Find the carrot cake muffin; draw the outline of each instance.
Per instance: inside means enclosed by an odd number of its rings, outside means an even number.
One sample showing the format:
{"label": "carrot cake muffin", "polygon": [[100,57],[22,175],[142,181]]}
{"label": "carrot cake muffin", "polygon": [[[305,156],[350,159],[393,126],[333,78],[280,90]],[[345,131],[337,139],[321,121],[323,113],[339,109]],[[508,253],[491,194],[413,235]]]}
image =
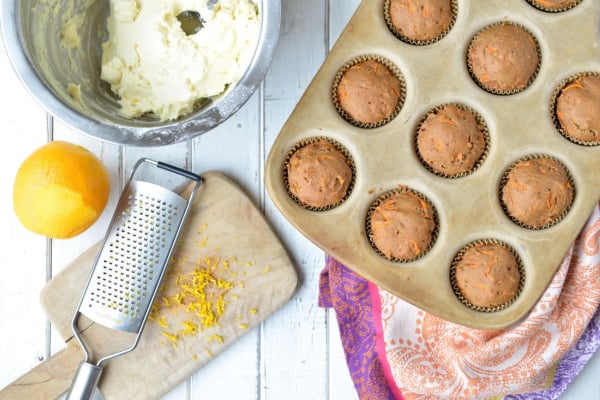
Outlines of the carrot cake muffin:
{"label": "carrot cake muffin", "polygon": [[404,40],[410,42],[430,42],[441,38],[446,31],[451,27],[454,17],[453,0],[388,0],[387,5],[387,17],[390,28],[395,35]]}
{"label": "carrot cake muffin", "polygon": [[528,0],[530,4],[542,10],[552,12],[558,12],[567,10],[579,4],[583,0]]}
{"label": "carrot cake muffin", "polygon": [[336,91],[337,102],[342,111],[353,121],[359,124],[381,124],[386,122],[397,113],[403,101],[403,83],[390,68],[378,60],[368,59],[356,63],[344,71],[337,84]]}
{"label": "carrot cake muffin", "polygon": [[549,157],[543,156],[519,161],[510,169],[505,177],[505,182],[501,189],[501,200],[506,211],[511,218],[520,224],[533,229],[545,228],[559,221],[569,209],[574,199],[574,191],[568,171],[561,163]]}
{"label": "carrot cake muffin", "polygon": [[373,209],[369,216],[370,220],[370,238],[374,246],[388,259],[400,261],[409,261],[417,258],[422,255],[432,246],[436,227],[436,222],[434,208],[415,193],[407,190],[395,193],[384,199]]}
{"label": "carrot cake muffin", "polygon": [[316,208],[326,208],[337,204],[344,200],[347,194],[353,175],[351,164],[344,153],[326,139],[321,139],[297,149],[291,156],[287,164],[287,178],[290,192],[302,203],[308,206]]}
{"label": "carrot cake muffin", "polygon": [[521,281],[520,264],[515,254],[506,246],[500,243],[482,241],[466,248],[454,263],[455,273],[455,286],[467,303],[476,307],[489,308],[507,305],[518,296]]}
{"label": "carrot cake muffin", "polygon": [[473,77],[482,88],[493,93],[502,94],[509,94],[525,89],[533,80],[537,73],[540,61],[540,55],[537,43],[533,36],[523,28],[513,23],[503,22],[488,26],[478,33],[471,42],[467,54],[467,63]]}
{"label": "carrot cake muffin", "polygon": [[486,130],[479,119],[471,110],[452,104],[448,104],[435,109],[427,114],[425,118],[418,128],[416,140],[418,154],[422,161],[435,172],[444,176],[452,177],[471,171],[481,159],[486,149]]}
{"label": "carrot cake muffin", "polygon": [[600,143],[600,76],[594,75],[586,75],[578,78],[564,87],[561,91],[556,100],[556,117],[564,134],[568,137],[580,142],[587,143]]}

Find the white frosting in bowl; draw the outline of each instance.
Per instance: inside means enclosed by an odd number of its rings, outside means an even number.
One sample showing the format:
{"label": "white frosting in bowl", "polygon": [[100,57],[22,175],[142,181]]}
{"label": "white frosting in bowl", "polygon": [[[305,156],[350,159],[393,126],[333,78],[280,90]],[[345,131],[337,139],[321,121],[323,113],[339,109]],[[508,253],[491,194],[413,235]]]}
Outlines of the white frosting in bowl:
{"label": "white frosting in bowl", "polygon": [[[221,94],[241,78],[253,55],[258,39],[260,24],[257,6],[248,0],[219,0],[212,10],[208,9],[206,0],[110,0],[111,13],[107,21],[109,39],[103,45],[101,78],[110,84],[112,91],[118,96],[123,117],[134,118],[150,112],[156,115],[163,121],[176,119],[193,111],[198,101]],[[182,11],[197,11],[203,20],[202,28],[196,34],[186,35],[177,17]]]}

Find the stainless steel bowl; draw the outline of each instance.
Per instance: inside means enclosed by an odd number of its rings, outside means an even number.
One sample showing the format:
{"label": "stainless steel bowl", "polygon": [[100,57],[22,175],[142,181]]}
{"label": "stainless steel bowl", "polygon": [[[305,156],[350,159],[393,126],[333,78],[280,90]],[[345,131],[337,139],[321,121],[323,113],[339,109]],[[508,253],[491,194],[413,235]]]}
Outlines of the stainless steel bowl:
{"label": "stainless steel bowl", "polygon": [[[224,94],[207,100],[205,104],[193,113],[174,121],[162,122],[157,118],[143,117],[130,119],[119,115],[120,106],[109,89],[109,85],[100,79],[101,55],[101,43],[107,39],[105,20],[109,12],[108,0],[58,0],[52,1],[30,0],[2,0],[2,14],[0,18],[0,28],[9,59],[22,82],[34,98],[51,114],[66,124],[83,133],[108,142],[140,146],[154,146],[171,144],[187,140],[206,132],[223,122],[237,111],[251,96],[260,84],[271,62],[279,35],[281,12],[281,0],[256,0],[261,20],[261,27],[257,47],[248,68],[238,83],[230,87]],[[60,44],[60,33],[65,20],[75,15],[83,15],[82,31],[78,31],[81,41],[78,51],[71,51]],[[69,93],[67,87],[69,83],[80,84],[82,102],[75,100]]]}

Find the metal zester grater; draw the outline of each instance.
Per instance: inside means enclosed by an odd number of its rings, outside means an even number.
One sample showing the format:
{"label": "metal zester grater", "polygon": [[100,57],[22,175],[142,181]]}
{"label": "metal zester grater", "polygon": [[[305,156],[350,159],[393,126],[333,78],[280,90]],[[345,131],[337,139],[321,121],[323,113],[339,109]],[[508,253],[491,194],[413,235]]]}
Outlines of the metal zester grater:
{"label": "metal zester grater", "polygon": [[[153,302],[187,213],[202,180],[200,176],[168,164],[143,158],[137,162],[122,193],[90,276],[72,320],[72,329],[85,354],[85,360],[80,363],[69,392],[67,399],[90,399],[102,374],[102,364],[106,361],[134,350],[138,343]],[[81,314],[110,329],[136,334],[130,346],[120,351],[102,357],[94,364],[91,360],[91,354],[82,337],[77,323]],[[195,182],[192,192],[187,200],[174,192],[156,184],[133,179],[139,167],[144,163],[151,164],[162,169],[182,176]]]}

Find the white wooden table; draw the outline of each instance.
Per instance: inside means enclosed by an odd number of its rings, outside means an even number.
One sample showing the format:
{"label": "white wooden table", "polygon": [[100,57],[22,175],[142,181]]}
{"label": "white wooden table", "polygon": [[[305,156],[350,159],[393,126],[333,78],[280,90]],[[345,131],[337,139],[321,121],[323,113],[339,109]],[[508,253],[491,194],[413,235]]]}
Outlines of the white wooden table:
{"label": "white wooden table", "polygon": [[[275,58],[262,86],[244,107],[223,125],[189,142],[158,148],[125,147],[101,142],[73,131],[48,115],[25,90],[12,70],[3,48],[0,54],[0,136],[4,142],[0,151],[0,389],[63,347],[63,343],[47,320],[39,304],[39,294],[44,284],[83,251],[100,240],[108,225],[110,214],[125,179],[138,157],[147,156],[197,171],[220,170],[235,179],[258,203],[291,254],[299,273],[301,284],[293,299],[283,308],[166,396],[165,399],[289,400],[357,399],[345,364],[334,313],[317,307],[318,278],[324,262],[324,253],[296,231],[273,206],[264,188],[264,163],[271,145],[285,121],[356,8],[360,0],[283,0],[281,36]],[[107,211],[92,228],[76,238],[65,240],[48,240],[25,230],[17,220],[12,207],[12,185],[18,166],[35,149],[50,140],[66,140],[83,145],[99,156],[110,171],[113,187]],[[564,399],[600,399],[600,355],[596,355],[564,396]]]}

